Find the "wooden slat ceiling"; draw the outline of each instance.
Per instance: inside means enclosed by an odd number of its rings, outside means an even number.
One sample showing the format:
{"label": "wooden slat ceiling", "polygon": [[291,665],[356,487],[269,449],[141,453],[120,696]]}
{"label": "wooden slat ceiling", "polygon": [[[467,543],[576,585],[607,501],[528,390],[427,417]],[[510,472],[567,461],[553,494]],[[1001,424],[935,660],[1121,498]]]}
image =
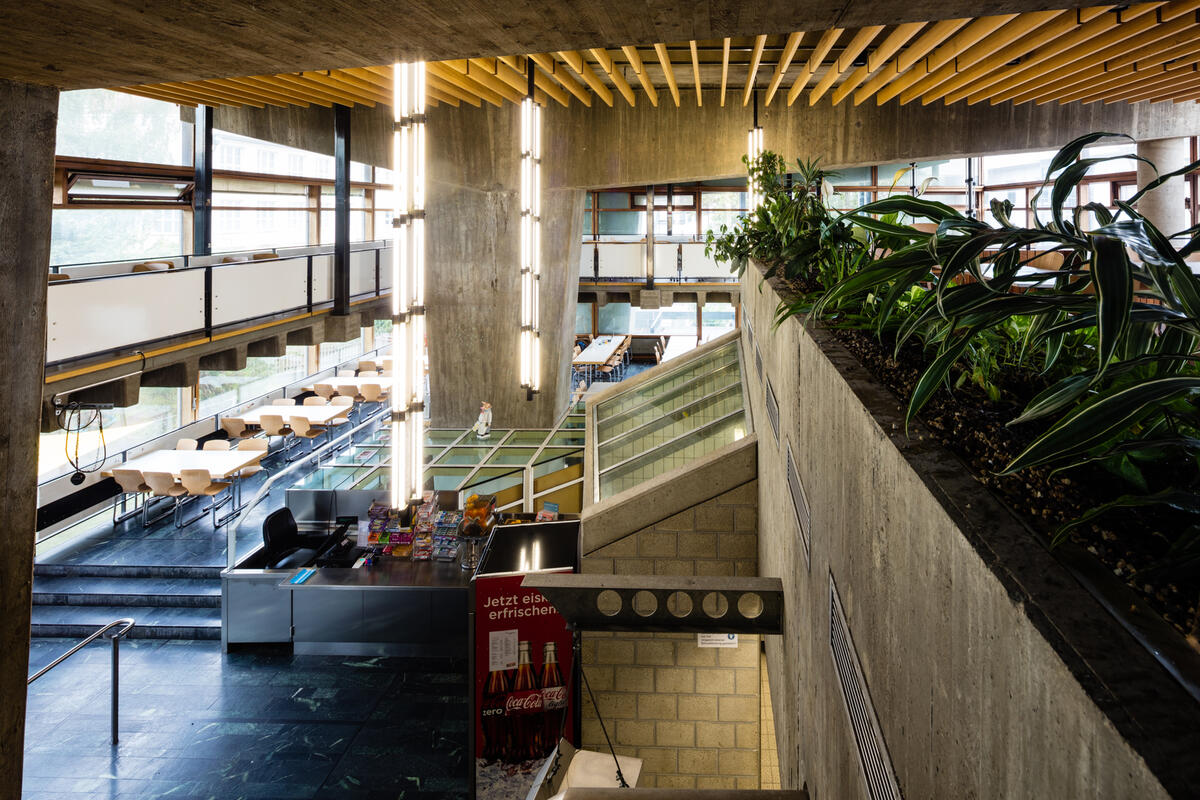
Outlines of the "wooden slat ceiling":
{"label": "wooden slat ceiling", "polygon": [[[541,103],[603,105],[737,103],[747,106],[756,91],[761,104],[812,105],[819,103],[999,103],[1200,101],[1200,0],[1177,0],[1124,6],[1108,6],[885,25],[691,41],[433,62],[428,67],[428,100],[449,105],[518,102],[525,96],[527,60],[535,64],[536,99]],[[272,105],[391,104],[391,67],[381,66],[123,87],[123,91],[189,105]]]}

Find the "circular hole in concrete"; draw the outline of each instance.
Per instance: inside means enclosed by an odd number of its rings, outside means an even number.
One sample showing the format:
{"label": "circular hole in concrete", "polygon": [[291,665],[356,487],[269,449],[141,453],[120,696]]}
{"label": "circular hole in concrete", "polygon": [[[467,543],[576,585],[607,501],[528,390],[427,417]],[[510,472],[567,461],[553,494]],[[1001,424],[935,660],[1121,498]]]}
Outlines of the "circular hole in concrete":
{"label": "circular hole in concrete", "polygon": [[760,594],[749,592],[741,595],[738,600],[737,607],[740,614],[745,618],[750,619],[754,619],[760,616],[763,610],[763,604]]}
{"label": "circular hole in concrete", "polygon": [[605,616],[614,616],[621,611],[622,601],[620,596],[615,590],[607,589],[600,592],[596,600],[597,609]]}
{"label": "circular hole in concrete", "polygon": [[674,616],[680,618],[686,617],[692,613],[693,607],[693,603],[690,595],[685,592],[677,591],[669,595],[666,602],[667,610]]}
{"label": "circular hole in concrete", "polygon": [[632,607],[637,614],[644,617],[648,617],[654,614],[658,608],[658,602],[656,597],[651,592],[644,590],[636,592],[632,600]]}
{"label": "circular hole in concrete", "polygon": [[712,618],[721,618],[727,613],[729,606],[728,600],[723,593],[717,592],[710,592],[703,598],[701,606],[705,614]]}

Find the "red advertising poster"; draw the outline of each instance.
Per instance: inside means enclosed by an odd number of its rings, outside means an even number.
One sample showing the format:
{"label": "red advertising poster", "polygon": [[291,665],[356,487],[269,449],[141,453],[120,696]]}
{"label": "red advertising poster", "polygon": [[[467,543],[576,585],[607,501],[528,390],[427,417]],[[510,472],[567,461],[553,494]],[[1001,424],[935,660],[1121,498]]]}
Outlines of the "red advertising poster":
{"label": "red advertising poster", "polygon": [[[562,617],[540,592],[520,586],[525,573],[476,576],[475,580],[475,692],[477,712],[474,721],[476,765],[476,797],[485,800],[523,798],[531,786],[538,769],[557,744],[566,713],[566,738],[573,739],[574,714],[566,681],[572,670],[571,636]],[[566,569],[549,572],[572,572]]]}

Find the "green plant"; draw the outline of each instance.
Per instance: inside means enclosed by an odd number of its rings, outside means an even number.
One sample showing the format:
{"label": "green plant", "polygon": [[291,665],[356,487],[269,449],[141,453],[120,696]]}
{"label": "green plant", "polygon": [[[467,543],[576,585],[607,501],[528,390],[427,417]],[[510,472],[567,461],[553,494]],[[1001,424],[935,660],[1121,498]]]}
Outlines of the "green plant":
{"label": "green plant", "polygon": [[820,167],[818,160],[797,160],[795,177],[788,187],[783,179],[787,165],[778,154],[768,151],[752,162],[743,157],[749,175],[762,196],[762,202],[732,226],[722,225],[719,231],[708,231],[706,235],[706,254],[730,266],[740,277],[751,259],[766,265],[768,278],[778,275],[797,284],[801,292],[810,292],[831,285],[858,268],[866,252],[864,239],[847,223],[841,221],[825,207],[822,196],[830,192],[828,180],[833,175]]}
{"label": "green plant", "polygon": [[[870,203],[839,218],[890,242],[889,252],[842,279],[818,300],[811,313],[827,317],[852,308],[851,318],[894,336],[897,351],[909,341],[925,341],[932,358],[912,392],[907,413],[910,421],[941,386],[972,381],[991,395],[996,371],[1037,362],[1049,385],[1009,424],[1047,426],[1001,473],[1010,474],[1036,465],[1065,469],[1084,463],[1099,463],[1138,491],[1097,510],[1151,503],[1200,514],[1196,491],[1200,483],[1200,378],[1195,351],[1200,338],[1200,282],[1184,259],[1200,248],[1195,228],[1168,238],[1134,208],[1138,198],[1170,178],[1198,168],[1199,162],[1155,179],[1114,212],[1094,203],[1070,210],[1066,204],[1090,169],[1109,158],[1080,158],[1085,147],[1111,134],[1095,133],[1073,140],[1055,155],[1034,204],[1032,227],[1011,224],[1011,203],[992,203],[995,228],[947,206],[918,197],[896,196]],[[934,223],[929,231],[896,223],[897,214]],[[1048,219],[1042,221],[1035,204],[1049,190]],[[1177,249],[1172,238],[1187,240]]]}

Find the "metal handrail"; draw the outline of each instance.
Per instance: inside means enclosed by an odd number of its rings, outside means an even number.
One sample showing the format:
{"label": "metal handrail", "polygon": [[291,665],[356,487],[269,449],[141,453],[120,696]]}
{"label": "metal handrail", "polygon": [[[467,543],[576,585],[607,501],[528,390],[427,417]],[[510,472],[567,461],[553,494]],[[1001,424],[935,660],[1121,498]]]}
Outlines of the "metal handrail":
{"label": "metal handrail", "polygon": [[111,728],[112,745],[118,744],[119,669],[119,642],[135,624],[134,618],[122,618],[109,623],[93,633],[59,657],[27,679],[28,686],[87,645],[117,626],[122,626],[117,632],[108,637],[112,643],[112,653]]}

